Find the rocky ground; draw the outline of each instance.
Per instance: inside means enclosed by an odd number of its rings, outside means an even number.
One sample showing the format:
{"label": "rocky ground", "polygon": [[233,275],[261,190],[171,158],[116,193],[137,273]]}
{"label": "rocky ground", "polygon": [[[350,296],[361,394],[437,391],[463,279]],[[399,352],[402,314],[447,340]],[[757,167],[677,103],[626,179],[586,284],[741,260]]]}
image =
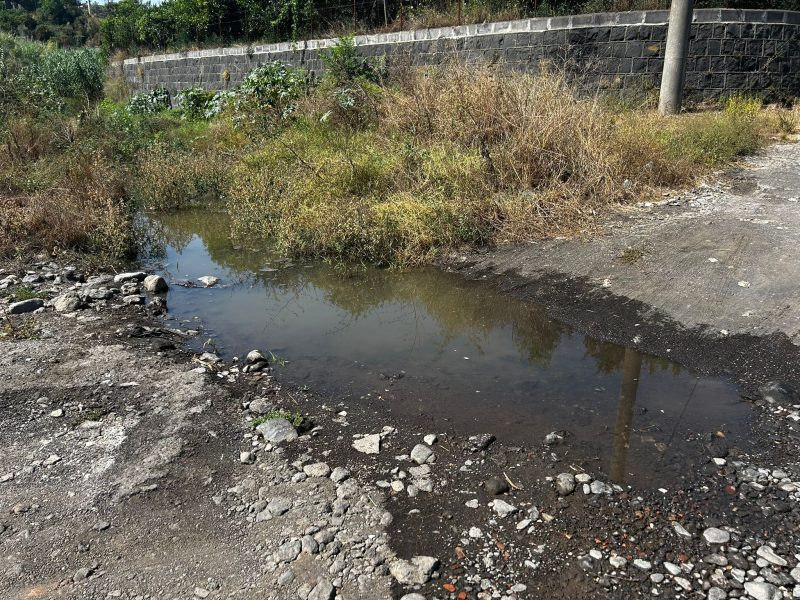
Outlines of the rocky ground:
{"label": "rocky ground", "polygon": [[90,276],[42,257],[37,264],[12,265],[0,272],[3,318],[0,324],[0,409],[2,416],[0,471],[0,592],[4,598],[388,598],[572,598],[687,597],[776,599],[800,596],[800,398],[789,385],[768,385],[753,402],[762,449],[751,456],[728,444],[722,432],[706,438],[696,471],[682,488],[633,489],[612,484],[603,474],[584,470],[592,461],[571,451],[569,432],[556,432],[525,447],[508,447],[498,431],[472,437],[387,415],[378,404],[347,398],[325,398],[281,387],[262,353],[242,348],[243,358],[227,364],[210,352],[189,352],[186,341],[203,337],[201,331],[166,328],[160,317],[170,296],[162,279],[142,273]]}

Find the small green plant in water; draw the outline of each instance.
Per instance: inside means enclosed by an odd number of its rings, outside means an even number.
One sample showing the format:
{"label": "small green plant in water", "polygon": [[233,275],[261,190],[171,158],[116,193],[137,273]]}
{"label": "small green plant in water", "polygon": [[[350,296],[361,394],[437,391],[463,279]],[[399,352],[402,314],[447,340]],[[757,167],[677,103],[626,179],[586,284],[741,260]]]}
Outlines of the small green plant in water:
{"label": "small green plant in water", "polygon": [[288,411],[280,410],[271,410],[266,414],[255,418],[252,422],[254,428],[272,419],[286,419],[296,428],[301,425],[303,418],[302,414],[298,412],[292,413]]}

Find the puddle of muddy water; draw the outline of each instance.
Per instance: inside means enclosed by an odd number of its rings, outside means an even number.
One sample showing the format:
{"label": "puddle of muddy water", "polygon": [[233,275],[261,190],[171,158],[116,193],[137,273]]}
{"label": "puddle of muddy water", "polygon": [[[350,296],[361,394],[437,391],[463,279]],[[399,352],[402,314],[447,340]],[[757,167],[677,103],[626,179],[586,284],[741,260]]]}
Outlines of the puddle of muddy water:
{"label": "puddle of muddy water", "polygon": [[[150,225],[160,249],[159,267],[170,283],[169,316],[177,321],[199,320],[224,356],[242,355],[256,347],[289,361],[276,369],[281,381],[333,394],[378,399],[393,413],[409,416],[421,423],[420,430],[440,431],[455,427],[467,433],[491,432],[508,444],[534,447],[552,430],[567,430],[573,435],[569,447],[576,460],[590,459],[589,465],[618,481],[660,487],[687,475],[695,458],[685,451],[685,439],[718,431],[743,444],[749,432],[750,411],[733,384],[723,379],[699,377],[677,364],[593,339],[545,317],[541,309],[497,292],[492,287],[431,268],[400,272],[360,267],[345,268],[317,262],[301,264],[288,262],[267,248],[239,248],[230,241],[228,218],[223,214],[187,211],[175,214],[150,216]],[[181,280],[195,281],[206,274],[221,278],[218,288],[186,288],[175,284]]]}

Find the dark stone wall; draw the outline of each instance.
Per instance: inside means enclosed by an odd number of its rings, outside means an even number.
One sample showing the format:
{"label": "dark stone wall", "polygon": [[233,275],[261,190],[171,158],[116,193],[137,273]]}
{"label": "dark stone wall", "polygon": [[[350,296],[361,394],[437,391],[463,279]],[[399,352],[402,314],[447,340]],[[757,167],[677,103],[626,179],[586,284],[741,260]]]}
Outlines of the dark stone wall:
{"label": "dark stone wall", "polygon": [[[439,65],[457,59],[468,64],[482,62],[509,69],[535,73],[548,67],[563,70],[587,91],[598,90],[644,92],[658,88],[665,46],[668,11],[636,11],[632,12],[568,16],[411,31],[356,37],[361,55],[385,58],[389,65]],[[800,13],[784,11],[709,9],[694,11],[686,85],[687,96],[697,99],[717,98],[737,90],[762,94],[775,98],[800,96]],[[216,90],[234,86],[255,66],[275,60],[306,68],[317,76],[324,70],[319,51],[332,45],[335,40],[313,40],[300,42],[236,48],[221,48],[131,59],[113,65],[138,90],[151,90],[162,85],[174,92],[194,85]]]}

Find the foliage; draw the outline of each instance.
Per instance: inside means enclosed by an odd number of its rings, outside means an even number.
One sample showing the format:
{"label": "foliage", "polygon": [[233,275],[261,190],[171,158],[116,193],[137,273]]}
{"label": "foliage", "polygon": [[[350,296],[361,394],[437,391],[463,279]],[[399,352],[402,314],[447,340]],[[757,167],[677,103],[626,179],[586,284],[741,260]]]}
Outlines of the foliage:
{"label": "foliage", "polygon": [[308,87],[307,77],[304,70],[275,61],[255,68],[249,73],[231,96],[234,114],[239,122],[253,125],[263,130],[268,130],[290,117],[295,110],[298,100],[306,94]]}
{"label": "foliage", "polygon": [[198,87],[193,87],[181,91],[176,94],[176,100],[177,104],[183,112],[185,117],[194,119],[201,118],[205,119],[210,117],[210,110],[211,104],[216,95],[213,91],[208,91]]}
{"label": "foliage", "polygon": [[61,50],[48,46],[23,41],[0,33],[0,129],[8,116],[14,114],[32,114],[60,111],[68,106],[84,108],[98,99],[102,93],[105,67],[105,61],[97,51],[88,49],[70,50]]}
{"label": "foliage", "polygon": [[295,428],[300,427],[303,421],[303,415],[299,412],[292,413],[284,410],[273,409],[266,414],[255,418],[252,422],[253,427],[257,427],[262,424],[270,420],[277,419],[287,419]]}
{"label": "foliage", "polygon": [[135,94],[129,98],[127,105],[128,111],[133,114],[137,114],[141,115],[158,113],[167,110],[171,107],[171,100],[169,91],[163,87],[159,87],[151,91]]}
{"label": "foliage", "polygon": [[363,57],[358,53],[353,36],[345,36],[338,39],[332,47],[321,51],[321,58],[326,67],[325,74],[333,83],[338,88],[350,86],[355,82],[366,82],[378,84],[381,78],[381,66],[377,64],[378,60]]}
{"label": "foliage", "polygon": [[[344,4],[335,0],[279,0],[271,3],[254,0],[165,0],[159,3],[145,3],[138,0],[119,0],[104,7],[98,36],[103,47],[110,51],[121,50],[133,55],[143,49],[180,49],[191,46],[228,44],[234,42],[266,42],[295,41],[306,38],[334,37],[342,34],[446,26],[568,14],[656,9],[669,9],[669,2],[665,0],[546,0],[535,2],[519,0],[472,0],[458,4],[449,0],[417,0],[413,3],[389,0],[385,4],[372,2]],[[743,8],[800,10],[800,0],[726,0],[722,2],[711,0],[701,0],[696,3],[696,8]],[[77,0],[46,0],[72,3]]]}

